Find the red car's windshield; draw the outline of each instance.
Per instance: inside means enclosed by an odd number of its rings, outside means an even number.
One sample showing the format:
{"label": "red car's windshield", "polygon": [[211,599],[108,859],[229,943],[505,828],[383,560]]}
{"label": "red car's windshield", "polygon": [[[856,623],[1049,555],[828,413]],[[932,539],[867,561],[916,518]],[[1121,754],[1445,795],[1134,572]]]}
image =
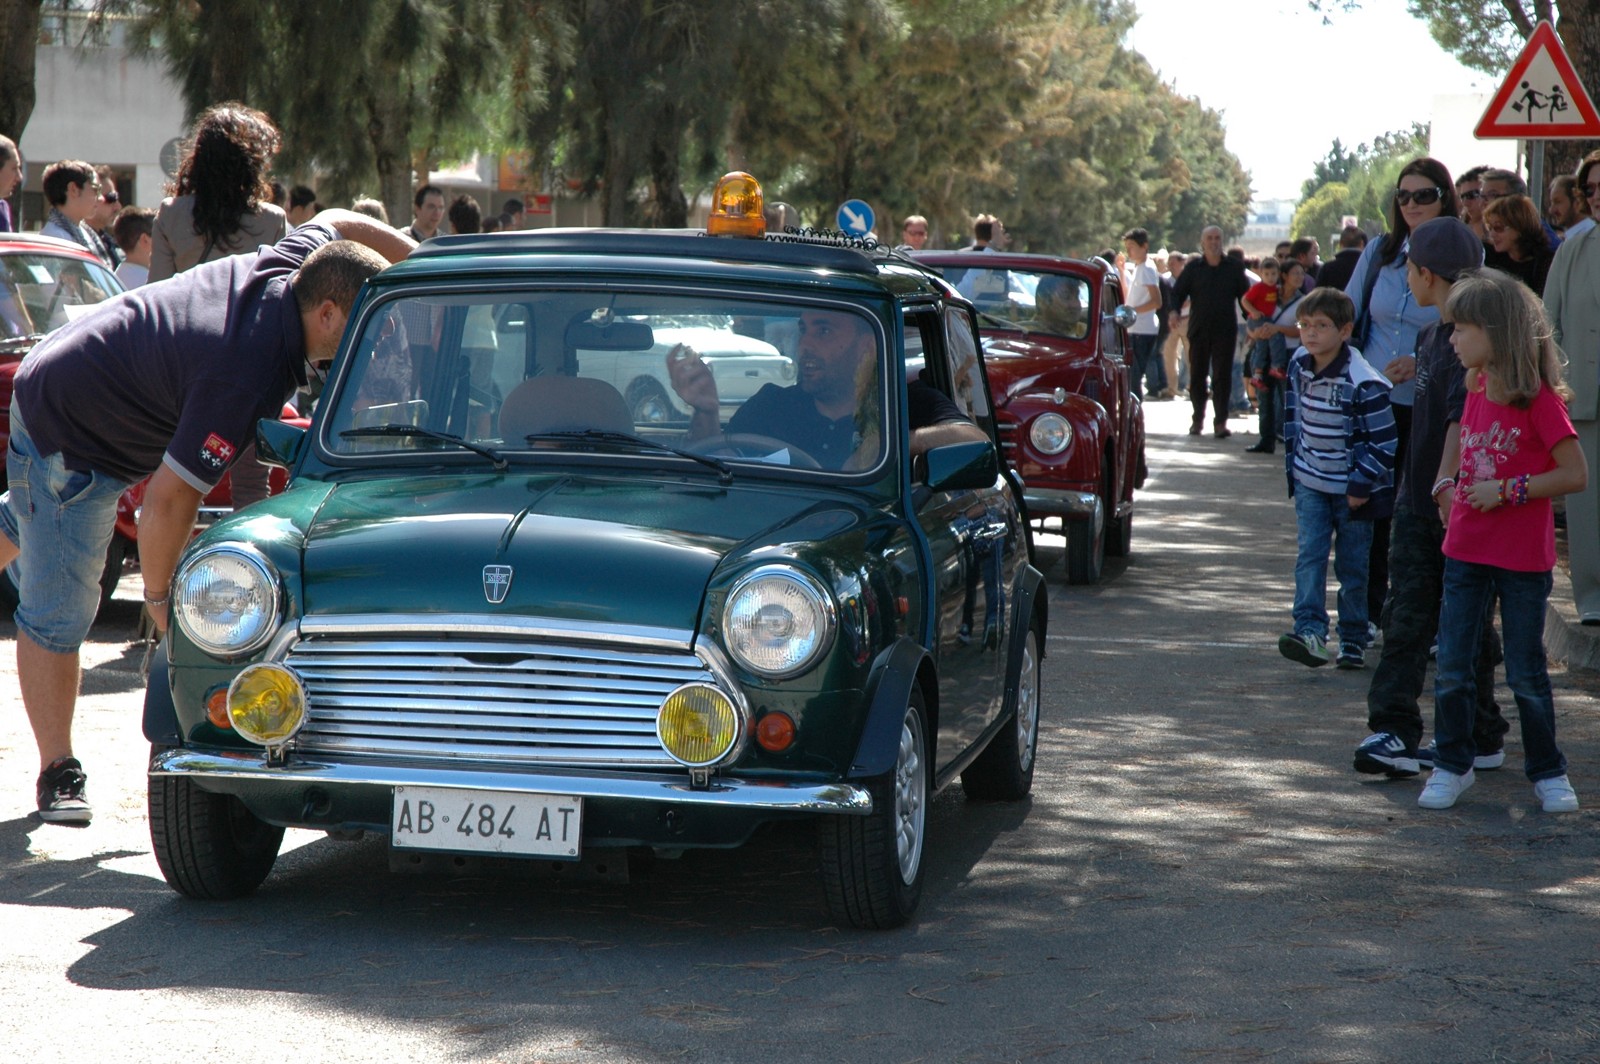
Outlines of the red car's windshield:
{"label": "red car's windshield", "polygon": [[942,267],[945,278],[986,316],[988,324],[1076,339],[1086,338],[1089,330],[1090,289],[1087,280],[1073,275],[1001,268],[970,268],[962,266]]}
{"label": "red car's windshield", "polygon": [[72,256],[35,250],[0,254],[0,338],[24,337],[50,333],[90,308],[122,292],[123,288],[112,273],[101,265]]}

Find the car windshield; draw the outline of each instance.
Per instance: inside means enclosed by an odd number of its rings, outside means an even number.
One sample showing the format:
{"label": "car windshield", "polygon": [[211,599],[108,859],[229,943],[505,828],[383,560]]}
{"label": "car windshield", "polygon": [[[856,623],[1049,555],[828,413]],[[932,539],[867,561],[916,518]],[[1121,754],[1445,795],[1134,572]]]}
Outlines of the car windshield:
{"label": "car windshield", "polygon": [[1087,281],[1074,275],[998,268],[945,267],[944,276],[985,315],[988,324],[1077,339],[1087,338],[1089,330],[1090,285]]}
{"label": "car windshield", "polygon": [[[849,473],[874,467],[884,458],[884,345],[880,326],[857,310],[699,294],[561,290],[543,292],[400,296],[375,307],[333,382],[322,422],[322,444],[336,456],[358,457],[454,454],[471,462],[474,446],[508,458],[597,453],[660,462],[671,446],[730,462]],[[372,432],[384,426],[419,428],[427,432]]]}
{"label": "car windshield", "polygon": [[122,286],[110,272],[99,264],[66,255],[29,251],[0,254],[0,328],[4,328],[4,338],[23,337],[49,333],[107,299],[122,292]]}

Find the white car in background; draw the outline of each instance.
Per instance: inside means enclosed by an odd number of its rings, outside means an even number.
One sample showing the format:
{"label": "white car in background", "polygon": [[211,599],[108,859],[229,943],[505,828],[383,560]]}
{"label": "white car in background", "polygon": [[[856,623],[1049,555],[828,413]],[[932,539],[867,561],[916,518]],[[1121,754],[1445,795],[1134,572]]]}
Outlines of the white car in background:
{"label": "white car in background", "polygon": [[[794,360],[770,341],[744,335],[729,328],[706,326],[663,326],[653,328],[654,344],[650,349],[637,351],[578,350],[577,357],[585,375],[603,377],[623,394],[635,423],[641,426],[685,423],[693,411],[673,392],[666,368],[667,354],[675,347],[683,344],[700,356],[714,375],[725,418],[768,383],[786,387],[797,379]],[[772,338],[791,346],[796,337]]]}

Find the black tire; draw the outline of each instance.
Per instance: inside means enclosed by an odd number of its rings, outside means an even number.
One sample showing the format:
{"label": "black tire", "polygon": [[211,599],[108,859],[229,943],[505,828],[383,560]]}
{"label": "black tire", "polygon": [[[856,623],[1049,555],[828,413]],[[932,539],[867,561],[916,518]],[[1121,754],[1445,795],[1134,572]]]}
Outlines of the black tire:
{"label": "black tire", "polygon": [[920,691],[914,687],[903,717],[900,746],[894,770],[872,785],[873,811],[865,816],[841,815],[823,817],[818,825],[824,891],[829,911],[835,919],[859,929],[886,929],[904,925],[916,910],[923,890],[928,803],[932,787],[928,756],[927,719]]}
{"label": "black tire", "polygon": [[249,812],[236,797],[208,793],[186,778],[151,776],[148,781],[148,815],[154,853],[166,881],[177,892],[193,899],[223,900],[241,897],[253,892],[273,869],[285,829],[264,822]]}
{"label": "black tire", "polygon": [[1133,513],[1131,510],[1122,517],[1108,519],[1107,523],[1106,552],[1109,556],[1120,557],[1127,557],[1131,552]]}
{"label": "black tire", "polygon": [[962,787],[969,798],[982,800],[1017,801],[1027,797],[1031,790],[1038,743],[1041,662],[1039,631],[1031,626],[1026,633],[1015,711],[1008,723],[990,742],[983,752],[961,775]]}
{"label": "black tire", "polygon": [[1102,521],[1100,529],[1096,533],[1093,517],[1066,525],[1066,564],[1069,583],[1079,585],[1098,584],[1102,578],[1106,548],[1107,524]]}
{"label": "black tire", "polygon": [[[130,546],[129,541],[118,533],[113,532],[100,578],[100,598],[96,614],[103,612],[111,600],[121,578]],[[0,609],[6,619],[11,619],[20,602],[18,590],[8,568],[0,570]]]}
{"label": "black tire", "polygon": [[626,396],[631,418],[636,425],[661,425],[685,420],[673,404],[665,389],[657,381],[643,377],[629,386]]}

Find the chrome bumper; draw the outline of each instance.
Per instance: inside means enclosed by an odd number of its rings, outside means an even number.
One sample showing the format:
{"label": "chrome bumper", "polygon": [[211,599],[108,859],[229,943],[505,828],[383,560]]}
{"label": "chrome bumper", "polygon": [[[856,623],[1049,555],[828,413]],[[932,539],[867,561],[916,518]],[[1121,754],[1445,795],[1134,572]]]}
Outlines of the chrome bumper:
{"label": "chrome bumper", "polygon": [[1097,530],[1104,522],[1103,500],[1094,492],[1025,487],[1023,494],[1025,504],[1030,517],[1053,516],[1076,521],[1085,520],[1093,521]]}
{"label": "chrome bumper", "polygon": [[872,800],[867,788],[850,784],[793,784],[717,777],[704,789],[694,789],[686,777],[652,774],[604,776],[548,770],[536,773],[475,770],[392,764],[327,763],[293,757],[284,765],[268,765],[264,756],[243,752],[200,752],[180,749],[161,752],[152,759],[148,773],[153,776],[277,783],[289,786],[429,786],[578,796],[593,799],[621,799],[768,811],[864,815],[872,812]]}

